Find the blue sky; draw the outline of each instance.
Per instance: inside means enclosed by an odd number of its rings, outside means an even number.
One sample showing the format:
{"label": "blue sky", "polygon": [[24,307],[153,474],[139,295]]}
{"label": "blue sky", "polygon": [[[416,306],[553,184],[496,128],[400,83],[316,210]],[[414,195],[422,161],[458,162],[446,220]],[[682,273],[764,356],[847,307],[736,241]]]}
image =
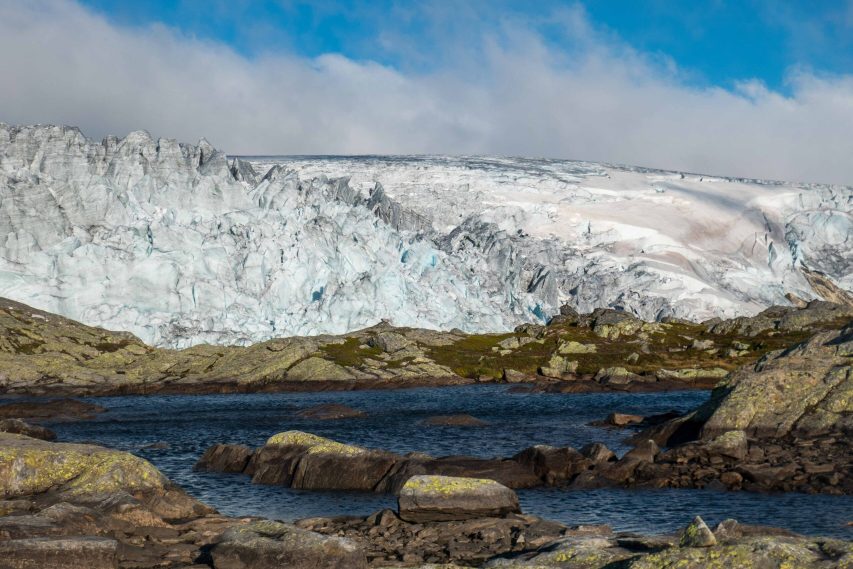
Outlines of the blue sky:
{"label": "blue sky", "polygon": [[16,124],[49,123],[76,125],[92,138],[144,129],[156,135],[194,143],[202,137],[231,154],[485,154],[577,159],[755,178],[853,184],[853,0],[777,1],[689,1],[637,0],[573,2],[558,1],[346,0],[244,2],[220,0],[8,0],[0,2],[0,77],[0,121]]}
{"label": "blue sky", "polygon": [[477,51],[479,36],[499,33],[505,21],[521,22],[542,34],[553,48],[570,53],[575,47],[573,39],[552,15],[582,5],[591,23],[629,45],[673,65],[691,82],[728,86],[745,79],[759,79],[772,89],[787,90],[786,79],[792,69],[806,68],[814,72],[849,73],[853,68],[853,3],[845,1],[700,0],[696,1],[634,0],[593,1],[584,3],[549,0],[528,1],[406,2],[391,0],[331,0],[308,2],[290,0],[243,2],[195,0],[128,2],[121,0],[82,0],[85,4],[123,25],[142,26],[161,23],[193,36],[223,42],[249,57],[272,52],[286,52],[311,57],[334,52],[358,60],[372,60],[404,70],[430,70],[465,52]]}

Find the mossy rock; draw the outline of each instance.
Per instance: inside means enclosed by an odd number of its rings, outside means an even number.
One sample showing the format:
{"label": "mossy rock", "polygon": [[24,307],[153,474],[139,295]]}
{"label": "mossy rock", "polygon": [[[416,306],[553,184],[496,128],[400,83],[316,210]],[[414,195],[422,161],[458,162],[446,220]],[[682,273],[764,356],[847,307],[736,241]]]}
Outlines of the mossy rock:
{"label": "mossy rock", "polygon": [[8,498],[38,494],[53,490],[74,495],[106,494],[124,491],[131,493],[140,492],[161,491],[169,485],[168,480],[150,463],[131,454],[90,445],[50,443],[20,435],[0,433],[0,496]]}
{"label": "mossy rock", "polygon": [[512,513],[520,513],[520,506],[515,492],[494,480],[432,475],[418,475],[409,478],[400,490],[399,497],[399,513],[401,518],[409,522],[450,521],[484,517],[497,517]]}

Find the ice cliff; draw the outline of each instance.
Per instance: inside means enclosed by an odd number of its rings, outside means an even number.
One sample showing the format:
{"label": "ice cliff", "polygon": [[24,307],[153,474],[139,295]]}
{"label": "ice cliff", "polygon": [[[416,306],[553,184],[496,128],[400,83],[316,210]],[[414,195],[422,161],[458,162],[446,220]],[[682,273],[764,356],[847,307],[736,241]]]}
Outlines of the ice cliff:
{"label": "ice cliff", "polygon": [[77,128],[49,126],[0,126],[0,295],[91,324],[129,330],[154,345],[179,347],[200,343],[248,343],[276,336],[342,333],[388,319],[396,325],[475,331],[508,329],[521,322],[544,320],[567,301],[582,310],[613,305],[647,318],[670,316],[700,319],[753,313],[770,304],[787,304],[786,293],[808,300],[816,296],[803,268],[820,272],[843,289],[853,290],[852,188],[737,180],[567,161],[457,157],[319,157],[230,159],[203,140],[195,147],[135,132],[122,139],[88,140]]}

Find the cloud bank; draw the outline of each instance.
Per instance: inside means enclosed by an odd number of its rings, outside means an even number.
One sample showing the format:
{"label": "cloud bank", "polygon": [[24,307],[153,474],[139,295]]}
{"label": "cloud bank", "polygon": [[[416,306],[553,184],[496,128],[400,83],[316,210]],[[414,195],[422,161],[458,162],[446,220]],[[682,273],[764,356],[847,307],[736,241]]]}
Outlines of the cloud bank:
{"label": "cloud bank", "polygon": [[824,76],[792,69],[788,95],[772,91],[755,81],[745,81],[732,89],[693,86],[671,62],[636,50],[591,24],[580,7],[551,14],[551,25],[571,40],[572,49],[557,49],[523,21],[507,21],[459,42],[459,57],[429,71],[400,69],[332,54],[313,58],[273,54],[245,57],[222,44],[199,40],[164,27],[128,28],[117,25],[71,1],[39,0],[2,3],[0,14],[0,120],[10,123],[57,123],[77,125],[93,137],[145,129],[155,135],[194,141],[203,136],[231,154],[494,154],[557,157],[612,162],[726,175],[844,184],[853,183],[853,75]]}

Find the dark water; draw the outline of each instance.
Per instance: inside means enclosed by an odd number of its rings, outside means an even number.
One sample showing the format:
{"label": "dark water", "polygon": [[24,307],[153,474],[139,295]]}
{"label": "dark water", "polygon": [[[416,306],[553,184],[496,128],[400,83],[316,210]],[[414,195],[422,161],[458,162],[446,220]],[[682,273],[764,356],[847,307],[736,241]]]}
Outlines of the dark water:
{"label": "dark water", "polygon": [[[622,440],[626,433],[586,425],[614,411],[648,414],[692,408],[707,397],[707,392],[572,394],[512,394],[503,386],[473,386],[452,388],[343,392],[189,396],[136,396],[93,399],[110,410],[92,421],[51,425],[64,441],[93,442],[133,452],[149,460],[194,496],[231,515],[256,515],[287,520],[320,515],[367,514],[396,504],[392,496],[344,492],[311,492],[250,484],[245,476],[192,472],[192,466],[207,447],[215,443],[226,442],[260,446],[271,434],[292,429],[304,430],[344,442],[399,452],[420,451],[435,455],[465,454],[484,457],[508,456],[536,443],[577,447],[599,440],[618,452],[626,450]],[[538,489],[518,491],[525,512],[571,524],[607,523],[619,530],[666,532],[682,527],[697,513],[713,524],[729,516],[744,522],[781,526],[801,533],[853,537],[846,523],[853,519],[853,497],[684,490],[580,490]],[[293,417],[296,410],[332,401],[368,412],[368,417],[332,421],[322,421]],[[431,427],[420,424],[428,416],[467,413],[489,422],[487,428]],[[164,441],[170,446],[165,450],[144,449],[145,445]]]}

